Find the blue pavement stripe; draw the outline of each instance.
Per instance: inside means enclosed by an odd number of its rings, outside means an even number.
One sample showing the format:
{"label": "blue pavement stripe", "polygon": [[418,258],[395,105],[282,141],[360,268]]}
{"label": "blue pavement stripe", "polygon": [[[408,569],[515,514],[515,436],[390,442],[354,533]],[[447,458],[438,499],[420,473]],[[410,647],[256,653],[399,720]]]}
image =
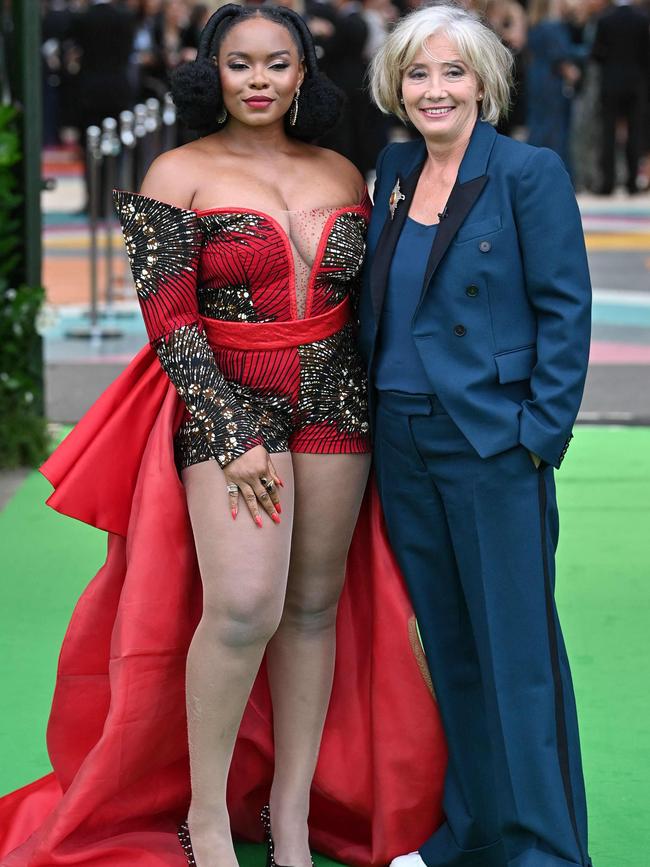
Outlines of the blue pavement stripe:
{"label": "blue pavement stripe", "polygon": [[[650,328],[650,304],[611,303],[595,300],[593,305],[592,316],[592,322],[601,324],[622,325],[634,328]],[[136,310],[122,312],[117,315],[100,319],[101,323],[109,327],[115,327],[129,334],[145,334],[144,324],[140,312]],[[88,324],[88,317],[74,313],[67,312],[64,307],[58,307],[57,312],[57,321],[46,332],[48,339],[54,339],[61,338],[66,331],[83,326]]]}
{"label": "blue pavement stripe", "polygon": [[634,328],[645,328],[650,327],[650,306],[644,305],[618,304],[611,304],[595,302],[592,311],[592,322],[597,323],[617,325],[623,325]]}

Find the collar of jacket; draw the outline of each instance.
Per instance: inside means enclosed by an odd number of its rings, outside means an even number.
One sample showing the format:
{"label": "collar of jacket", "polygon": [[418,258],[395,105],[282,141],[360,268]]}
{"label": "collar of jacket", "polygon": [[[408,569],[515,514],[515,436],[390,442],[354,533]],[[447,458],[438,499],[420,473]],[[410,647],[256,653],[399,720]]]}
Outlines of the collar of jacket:
{"label": "collar of jacket", "polygon": [[[474,127],[467,147],[458,171],[457,182],[461,184],[485,174],[490,155],[497,133],[493,125],[478,119]],[[399,173],[403,178],[407,178],[415,171],[417,172],[416,181],[421,171],[427,155],[425,140],[421,138],[414,142],[415,148],[410,152],[410,157]]]}

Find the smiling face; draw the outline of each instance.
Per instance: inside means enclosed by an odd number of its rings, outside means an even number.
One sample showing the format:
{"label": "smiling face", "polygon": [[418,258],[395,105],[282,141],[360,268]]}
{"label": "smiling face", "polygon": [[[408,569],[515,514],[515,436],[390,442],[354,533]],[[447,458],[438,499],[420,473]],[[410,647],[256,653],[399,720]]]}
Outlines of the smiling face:
{"label": "smiling face", "polygon": [[409,118],[425,139],[438,144],[452,144],[468,139],[478,116],[479,101],[482,97],[482,87],[476,74],[461,58],[458,50],[452,41],[441,33],[430,36],[405,70],[402,79],[402,95],[405,110]]}
{"label": "smiling face", "polygon": [[265,126],[280,121],[290,108],[294,96],[304,77],[303,63],[296,44],[289,31],[281,25],[260,17],[247,19],[235,25],[226,35],[219,49],[218,66],[225,108],[233,119],[250,126]]}

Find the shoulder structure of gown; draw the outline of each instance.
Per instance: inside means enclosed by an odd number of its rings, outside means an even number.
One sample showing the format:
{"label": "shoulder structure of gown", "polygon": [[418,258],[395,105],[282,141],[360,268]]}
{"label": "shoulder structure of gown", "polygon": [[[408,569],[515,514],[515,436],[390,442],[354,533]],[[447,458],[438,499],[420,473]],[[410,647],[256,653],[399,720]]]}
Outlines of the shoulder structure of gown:
{"label": "shoulder structure of gown", "polygon": [[116,190],[114,199],[148,336],[165,372],[174,385],[192,417],[200,427],[215,458],[222,467],[263,441],[253,421],[238,403],[217,364],[201,325],[196,291],[198,262],[203,238],[200,221],[193,211],[180,208],[140,195]]}

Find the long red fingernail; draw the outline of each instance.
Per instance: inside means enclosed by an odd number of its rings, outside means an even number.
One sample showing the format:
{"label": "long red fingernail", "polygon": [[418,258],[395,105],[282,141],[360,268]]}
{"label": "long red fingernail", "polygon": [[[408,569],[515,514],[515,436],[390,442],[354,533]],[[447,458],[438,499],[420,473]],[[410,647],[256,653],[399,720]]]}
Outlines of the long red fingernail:
{"label": "long red fingernail", "polygon": [[259,515],[254,517],[256,518],[254,519],[257,526],[261,528],[263,525],[261,517]]}
{"label": "long red fingernail", "polygon": [[237,516],[237,509],[233,508],[231,511],[232,516],[233,520],[236,520]]}
{"label": "long red fingernail", "polygon": [[271,514],[271,519],[277,524],[281,523],[281,519],[276,515],[278,514]]}
{"label": "long red fingernail", "polygon": [[284,487],[285,486],[283,481],[278,476],[278,484],[282,487]]}
{"label": "long red fingernail", "polygon": [[278,504],[275,504],[275,509],[277,513],[281,513],[282,512],[282,508],[280,503],[276,503]]}

